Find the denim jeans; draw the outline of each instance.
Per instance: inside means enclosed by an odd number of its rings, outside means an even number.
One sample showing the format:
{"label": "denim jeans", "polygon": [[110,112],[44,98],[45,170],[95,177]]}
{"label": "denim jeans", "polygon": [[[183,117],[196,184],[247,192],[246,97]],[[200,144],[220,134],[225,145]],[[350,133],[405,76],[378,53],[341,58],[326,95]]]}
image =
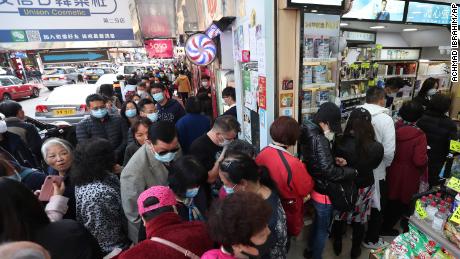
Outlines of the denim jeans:
{"label": "denim jeans", "polygon": [[313,200],[312,203],[315,209],[315,216],[314,220],[310,234],[309,241],[309,248],[312,253],[313,259],[321,259],[323,250],[325,246],[325,243],[328,237],[330,224],[332,219],[333,208],[331,204],[325,204],[319,203]]}

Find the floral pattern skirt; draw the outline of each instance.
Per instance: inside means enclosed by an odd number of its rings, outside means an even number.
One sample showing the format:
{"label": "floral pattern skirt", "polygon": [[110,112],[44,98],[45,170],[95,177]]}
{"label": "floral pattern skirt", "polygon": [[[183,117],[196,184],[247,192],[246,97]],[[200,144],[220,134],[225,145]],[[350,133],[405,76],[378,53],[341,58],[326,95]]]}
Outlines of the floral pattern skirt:
{"label": "floral pattern skirt", "polygon": [[372,186],[358,189],[358,198],[353,211],[347,212],[342,212],[335,216],[335,220],[347,221],[348,224],[355,222],[363,224],[367,222],[370,215],[371,209],[371,202],[374,191],[374,185],[370,185]]}

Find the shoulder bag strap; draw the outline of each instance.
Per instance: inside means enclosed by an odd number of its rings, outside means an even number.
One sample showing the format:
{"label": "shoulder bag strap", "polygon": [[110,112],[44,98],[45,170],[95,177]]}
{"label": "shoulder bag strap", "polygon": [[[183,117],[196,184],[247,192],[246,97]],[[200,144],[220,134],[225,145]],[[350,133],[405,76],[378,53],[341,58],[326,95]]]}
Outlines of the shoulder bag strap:
{"label": "shoulder bag strap", "polygon": [[186,257],[194,259],[199,259],[201,258],[190,251],[174,243],[164,239],[157,237],[152,237],[150,240],[167,246],[172,248],[178,251],[186,256]]}
{"label": "shoulder bag strap", "polygon": [[292,172],[291,168],[282,151],[278,149],[277,150],[277,151],[287,171],[288,175],[287,180],[287,184],[290,190],[292,191],[292,186],[291,188],[290,184],[292,180]]}

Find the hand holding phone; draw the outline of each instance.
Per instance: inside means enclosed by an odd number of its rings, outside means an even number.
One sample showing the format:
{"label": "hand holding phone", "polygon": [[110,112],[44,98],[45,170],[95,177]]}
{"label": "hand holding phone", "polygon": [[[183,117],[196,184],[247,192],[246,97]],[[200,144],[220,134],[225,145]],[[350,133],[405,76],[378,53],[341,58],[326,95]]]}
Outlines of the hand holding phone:
{"label": "hand holding phone", "polygon": [[38,198],[41,201],[49,201],[51,197],[54,193],[54,187],[53,183],[58,184],[56,185],[60,186],[63,180],[63,178],[62,176],[54,175],[52,176],[48,176],[46,177],[41,189],[40,194]]}

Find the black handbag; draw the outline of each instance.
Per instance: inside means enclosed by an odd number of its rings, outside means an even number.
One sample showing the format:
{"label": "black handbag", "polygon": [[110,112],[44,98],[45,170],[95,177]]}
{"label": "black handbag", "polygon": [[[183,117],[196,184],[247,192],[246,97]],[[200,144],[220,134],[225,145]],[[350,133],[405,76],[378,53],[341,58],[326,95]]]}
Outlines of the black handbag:
{"label": "black handbag", "polygon": [[326,192],[330,199],[334,209],[343,212],[349,212],[354,210],[356,202],[358,198],[358,189],[354,181],[355,180],[345,180],[347,181],[333,182],[328,182],[326,186]]}

